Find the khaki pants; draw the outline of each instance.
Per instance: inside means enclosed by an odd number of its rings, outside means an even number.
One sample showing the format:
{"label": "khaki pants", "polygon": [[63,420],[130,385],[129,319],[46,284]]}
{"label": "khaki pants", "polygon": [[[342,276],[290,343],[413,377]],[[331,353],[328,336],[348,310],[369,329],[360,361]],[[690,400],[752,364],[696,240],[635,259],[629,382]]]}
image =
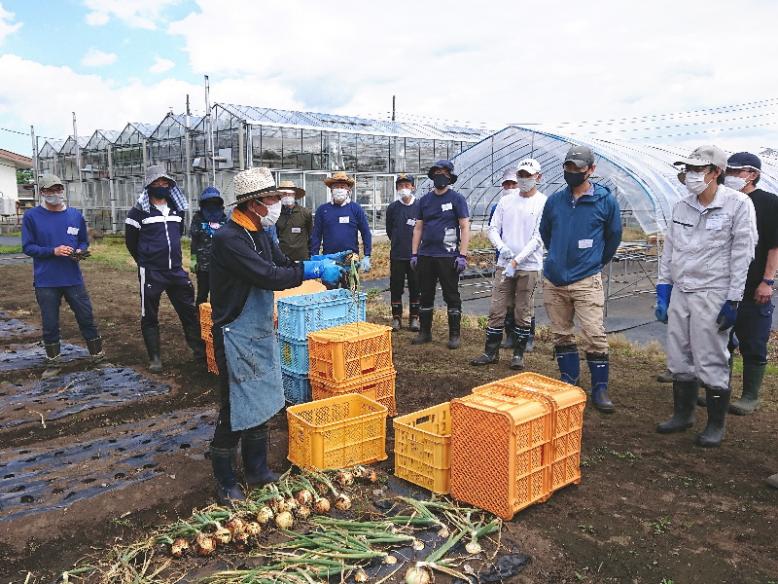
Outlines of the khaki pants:
{"label": "khaki pants", "polygon": [[497,267],[495,271],[488,323],[488,327],[495,329],[503,329],[507,308],[514,306],[514,317],[516,326],[529,327],[534,313],[534,296],[540,277],[540,271],[517,271],[515,278],[503,278],[504,268]]}
{"label": "khaki pants", "polygon": [[601,275],[599,273],[566,286],[555,286],[548,279],[544,279],[544,305],[550,321],[555,346],[570,345],[576,344],[574,319],[580,327],[584,343],[583,348],[588,353],[608,354],[608,345],[604,325],[604,294]]}

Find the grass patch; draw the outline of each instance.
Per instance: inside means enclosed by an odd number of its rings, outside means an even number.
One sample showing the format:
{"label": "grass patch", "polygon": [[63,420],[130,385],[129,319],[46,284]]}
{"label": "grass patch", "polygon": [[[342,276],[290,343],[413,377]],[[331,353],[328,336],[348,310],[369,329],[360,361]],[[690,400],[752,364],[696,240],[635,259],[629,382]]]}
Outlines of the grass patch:
{"label": "grass patch", "polygon": [[20,245],[0,245],[0,254],[18,254],[23,253],[22,246]]}

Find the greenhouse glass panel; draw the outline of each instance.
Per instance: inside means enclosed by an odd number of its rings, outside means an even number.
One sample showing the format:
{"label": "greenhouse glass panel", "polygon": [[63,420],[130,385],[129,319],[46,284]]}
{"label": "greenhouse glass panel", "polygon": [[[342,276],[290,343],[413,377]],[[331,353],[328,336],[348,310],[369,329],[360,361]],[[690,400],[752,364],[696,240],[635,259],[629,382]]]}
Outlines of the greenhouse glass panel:
{"label": "greenhouse glass panel", "polygon": [[281,130],[282,142],[282,168],[297,169],[301,168],[302,140],[302,130],[294,128],[284,128]]}
{"label": "greenhouse glass panel", "polygon": [[322,150],[322,132],[314,130],[302,130],[302,152],[300,158],[299,168],[306,170],[323,169]]}

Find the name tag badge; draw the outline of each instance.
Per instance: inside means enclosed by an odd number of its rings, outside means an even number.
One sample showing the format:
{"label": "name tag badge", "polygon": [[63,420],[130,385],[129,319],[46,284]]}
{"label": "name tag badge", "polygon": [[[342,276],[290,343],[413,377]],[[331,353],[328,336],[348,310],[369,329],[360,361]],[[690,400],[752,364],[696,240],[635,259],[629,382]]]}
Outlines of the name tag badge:
{"label": "name tag badge", "polygon": [[416,219],[409,218],[408,220],[407,218],[406,224],[410,226],[415,226],[416,222]]}
{"label": "name tag badge", "polygon": [[453,207],[452,203],[446,203],[441,205],[441,212],[450,211],[454,208]]}
{"label": "name tag badge", "polygon": [[712,215],[707,218],[705,226],[706,230],[720,230],[724,227],[725,216],[721,215]]}
{"label": "name tag badge", "polygon": [[79,229],[80,228],[71,226],[67,228],[67,234],[70,235],[78,235],[79,231]]}
{"label": "name tag badge", "polygon": [[221,224],[217,222],[210,222],[209,225],[212,229],[216,230],[220,228],[221,226]]}
{"label": "name tag badge", "polygon": [[301,233],[301,228],[299,227],[292,227],[291,229],[291,233]]}
{"label": "name tag badge", "polygon": [[578,248],[581,249],[585,249],[592,248],[593,246],[593,239],[582,239],[578,241]]}
{"label": "name tag badge", "polygon": [[339,217],[339,223],[342,224],[348,224],[350,221],[350,217],[348,216],[341,216],[343,217]]}

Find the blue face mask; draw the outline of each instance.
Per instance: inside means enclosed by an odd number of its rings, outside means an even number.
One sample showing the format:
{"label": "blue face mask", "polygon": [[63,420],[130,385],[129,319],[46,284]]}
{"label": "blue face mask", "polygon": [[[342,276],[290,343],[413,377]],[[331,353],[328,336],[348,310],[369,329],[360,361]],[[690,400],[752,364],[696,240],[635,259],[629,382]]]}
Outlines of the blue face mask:
{"label": "blue face mask", "polygon": [[147,192],[150,197],[161,199],[166,199],[170,198],[171,194],[171,188],[166,186],[164,187],[159,187],[149,186],[147,188]]}

